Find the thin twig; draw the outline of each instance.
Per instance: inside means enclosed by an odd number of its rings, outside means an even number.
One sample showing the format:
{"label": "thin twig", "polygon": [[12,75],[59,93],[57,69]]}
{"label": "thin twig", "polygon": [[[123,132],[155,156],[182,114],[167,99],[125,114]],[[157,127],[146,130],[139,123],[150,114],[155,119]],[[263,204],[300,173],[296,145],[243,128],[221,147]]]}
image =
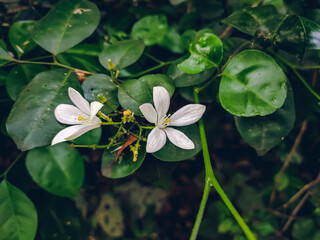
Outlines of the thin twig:
{"label": "thin twig", "polygon": [[272,192],[269,202],[269,207],[274,202],[277,188],[278,188],[280,182],[285,171],[288,167],[295,153],[297,148],[300,143],[301,139],[307,128],[307,120],[304,120],[301,126],[300,132],[295,140],[294,144],[291,149],[285,161],[277,175],[273,191]]}
{"label": "thin twig", "polygon": [[315,180],[312,181],[307,184],[294,195],[290,198],[288,202],[283,205],[282,208],[286,209],[289,205],[296,201],[302,194],[309,190],[314,186],[320,183],[320,173],[319,171],[318,175]]}
{"label": "thin twig", "polygon": [[299,211],[306,201],[311,193],[310,189],[301,200],[294,210],[293,211],[287,222],[284,226],[281,231],[282,233],[287,231],[289,228],[291,224],[294,220],[294,219]]}

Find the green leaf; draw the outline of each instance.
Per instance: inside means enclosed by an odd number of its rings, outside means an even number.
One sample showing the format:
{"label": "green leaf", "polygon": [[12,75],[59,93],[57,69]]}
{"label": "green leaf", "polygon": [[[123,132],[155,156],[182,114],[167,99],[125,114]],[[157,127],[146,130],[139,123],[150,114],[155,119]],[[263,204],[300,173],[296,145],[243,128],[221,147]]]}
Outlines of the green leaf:
{"label": "green leaf", "polygon": [[33,149],[28,152],[26,159],[26,166],[30,174],[34,181],[47,191],[53,194],[64,197],[73,197],[77,195],[83,183],[84,177],[84,163],[81,155],[75,148],[71,148],[69,144],[65,143],[61,143],[57,145]]}
{"label": "green leaf", "polygon": [[5,84],[8,74],[8,72],[4,71],[5,70],[0,70],[0,86],[6,85]]}
{"label": "green leaf", "polygon": [[212,68],[210,69],[197,74],[188,74],[182,71],[177,66],[189,57],[187,55],[183,57],[172,63],[168,69],[167,74],[170,77],[174,80],[176,87],[181,87],[194,86],[201,83],[205,81],[211,77],[215,71],[216,70]]}
{"label": "green leaf", "polygon": [[174,27],[168,26],[167,33],[159,44],[161,46],[171,51],[172,52],[177,54],[181,54],[185,52],[181,38],[181,37]]}
{"label": "green leaf", "polygon": [[15,101],[18,97],[18,96],[25,86],[27,86],[35,76],[39,73],[47,70],[44,66],[40,65],[28,64],[21,64],[12,69],[9,74],[6,80],[6,88],[7,92],[11,99]]}
{"label": "green leaf", "polygon": [[134,39],[139,39],[143,40],[144,44],[147,46],[149,46],[162,42],[162,41],[166,34],[168,25],[166,17],[163,15],[155,15],[153,16],[148,16],[144,17],[138,21],[134,24],[132,29],[131,36]]}
{"label": "green leaf", "polygon": [[12,61],[12,57],[4,50],[0,47],[0,66],[1,66],[11,61]]}
{"label": "green leaf", "polygon": [[176,127],[174,128],[184,133],[188,138],[192,140],[195,145],[195,148],[190,150],[181,149],[173,144],[167,139],[167,141],[163,148],[162,148],[158,151],[152,154],[155,156],[155,157],[163,161],[171,162],[175,162],[184,160],[189,159],[196,155],[202,149],[201,144],[200,136],[199,134],[199,130],[196,124],[192,124],[192,125],[181,127]]}
{"label": "green leaf", "polygon": [[85,70],[91,72],[104,72],[105,68],[100,65],[99,60],[99,56],[102,50],[101,49],[98,45],[92,44],[80,44],[60,54],[56,57],[60,64],[61,63],[79,69]]}
{"label": "green leaf", "polygon": [[59,104],[72,104],[68,94],[68,88],[72,87],[79,91],[80,87],[79,81],[75,73],[62,69],[57,69],[40,73],[23,89],[14,105],[13,105],[6,124],[9,135],[11,136],[19,149],[23,151],[42,146],[49,145],[56,133],[65,128],[55,119],[54,112],[55,107]]}
{"label": "green leaf", "polygon": [[196,41],[205,33],[212,33],[212,30],[208,28],[204,28],[206,29],[202,29],[197,32],[194,30],[188,30],[184,32],[181,36],[182,43],[184,48],[187,50],[189,49],[191,43]]}
{"label": "green leaf", "polygon": [[142,143],[140,148],[138,152],[138,156],[136,161],[133,161],[133,154],[129,149],[129,147],[123,152],[121,157],[115,162],[117,151],[113,152],[109,151],[111,150],[107,150],[103,153],[102,160],[102,165],[101,167],[102,175],[109,178],[120,178],[125,177],[131,174],[137,170],[141,165],[146,155],[146,148],[145,144]]}
{"label": "green leaf", "polygon": [[136,62],[141,56],[144,50],[145,46],[142,40],[123,40],[110,45],[104,48],[103,52],[100,54],[99,59],[100,63],[106,68],[109,69],[109,59],[111,59],[113,66],[114,64],[115,69],[122,69]]}
{"label": "green leaf", "polygon": [[195,42],[191,43],[189,49],[191,56],[185,61],[178,65],[179,69],[189,74],[193,74],[198,73],[211,68],[217,68],[222,59],[223,55],[223,46],[221,40],[216,35],[209,33],[205,33]]}
{"label": "green leaf", "polygon": [[121,105],[124,109],[130,109],[136,115],[141,116],[142,114],[139,108],[142,104],[147,103],[151,103],[153,94],[153,87],[158,86],[162,86],[166,88],[171,96],[173,95],[175,88],[174,82],[171,78],[166,75],[162,74],[156,74],[154,75],[146,75],[138,79],[127,80],[122,83],[118,90],[118,98]]}
{"label": "green leaf", "polygon": [[9,32],[9,39],[12,46],[17,53],[19,57],[29,52],[34,49],[37,45],[32,39],[29,31],[30,27],[35,21],[31,20],[27,21],[18,21],[16,22],[10,27]]}
{"label": "green leaf", "polygon": [[0,183],[0,233],[0,240],[32,240],[35,238],[37,227],[38,222],[36,209],[34,205],[31,201],[22,191],[11,184],[5,180]]}
{"label": "green leaf", "polygon": [[274,6],[270,5],[266,6],[264,6],[252,8],[243,9],[235,12],[225,19],[222,20],[222,23],[229,25],[230,25],[238,30],[242,32],[250,35],[253,36],[254,34],[260,26],[276,17],[278,15],[277,11]]}
{"label": "green leaf", "polygon": [[219,94],[220,101],[223,108],[232,114],[238,116],[244,116],[248,117],[257,115],[264,116],[272,113],[282,106],[286,98],[287,93],[286,82],[286,76],[271,56],[257,50],[246,50],[233,57],[232,59],[225,69],[220,83]]}
{"label": "green leaf", "polygon": [[46,16],[31,26],[31,36],[36,43],[49,52],[56,55],[69,49],[82,41],[91,35],[99,24],[100,18],[100,13],[95,4],[86,0],[61,0],[52,8]]}
{"label": "green leaf", "polygon": [[[278,186],[276,186],[276,188],[278,191],[282,191],[289,186],[290,182],[289,176],[287,174],[283,174],[280,179]],[[277,180],[278,175],[279,173],[275,175],[274,176],[274,182],[278,181]]]}
{"label": "green leaf", "polygon": [[236,126],[243,139],[251,146],[257,151],[258,155],[263,155],[283,140],[286,135],[291,131],[294,125],[295,119],[295,110],[293,92],[289,82],[287,82],[288,89],[287,93],[287,97],[282,107],[271,114],[267,116],[262,117],[258,116],[254,117],[235,117]]}
{"label": "green leaf", "polygon": [[260,235],[263,236],[267,236],[272,234],[275,230],[275,229],[271,223],[267,222],[254,222],[253,225],[253,229],[254,227],[255,231],[259,233],[259,237]]}
{"label": "green leaf", "polygon": [[82,86],[84,93],[85,98],[90,102],[97,101],[99,101],[98,95],[101,95],[107,99],[107,102],[103,104],[105,105],[104,106],[101,111],[106,114],[112,112],[119,107],[119,103],[117,93],[118,89],[117,86],[111,79],[108,75],[100,74],[96,74],[87,78],[84,82]]}
{"label": "green leaf", "polygon": [[276,32],[273,40],[273,44],[278,47],[292,53],[296,53],[300,55],[300,58],[304,53],[305,49],[311,49],[320,50],[320,25],[308,19],[295,15],[291,15],[285,17],[282,21]]}

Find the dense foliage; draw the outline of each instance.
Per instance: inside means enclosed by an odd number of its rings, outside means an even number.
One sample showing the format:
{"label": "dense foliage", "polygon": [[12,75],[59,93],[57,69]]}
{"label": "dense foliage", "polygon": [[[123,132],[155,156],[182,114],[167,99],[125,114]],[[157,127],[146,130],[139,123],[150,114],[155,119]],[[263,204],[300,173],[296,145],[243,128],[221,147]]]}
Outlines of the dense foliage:
{"label": "dense foliage", "polygon": [[[316,0],[178,0],[160,1],[150,0],[134,1],[45,0],[31,1],[17,0],[0,3],[1,18],[0,63],[1,152],[0,157],[0,240],[101,239],[189,239],[277,239],[320,240],[320,175],[319,169],[320,150],[320,90],[318,81],[320,40],[320,1]],[[57,113],[71,108],[80,115],[74,119],[66,113]],[[158,91],[170,100],[170,109],[165,109],[163,97],[157,97]],[[165,141],[160,151],[150,144],[161,140]],[[68,128],[73,134],[65,135]]]}

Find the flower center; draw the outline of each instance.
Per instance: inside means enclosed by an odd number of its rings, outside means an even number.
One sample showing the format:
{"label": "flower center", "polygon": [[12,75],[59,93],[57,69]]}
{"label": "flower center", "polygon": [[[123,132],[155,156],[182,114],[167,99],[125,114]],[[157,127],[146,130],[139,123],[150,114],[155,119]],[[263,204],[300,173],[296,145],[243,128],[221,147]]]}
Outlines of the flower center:
{"label": "flower center", "polygon": [[77,119],[79,122],[79,124],[88,125],[90,125],[91,121],[90,122],[90,117],[87,115],[81,115],[83,116],[78,116]]}
{"label": "flower center", "polygon": [[169,115],[165,115],[161,118],[159,120],[156,124],[157,127],[158,125],[158,128],[162,129],[168,126],[171,120],[169,117],[170,117],[170,113]]}

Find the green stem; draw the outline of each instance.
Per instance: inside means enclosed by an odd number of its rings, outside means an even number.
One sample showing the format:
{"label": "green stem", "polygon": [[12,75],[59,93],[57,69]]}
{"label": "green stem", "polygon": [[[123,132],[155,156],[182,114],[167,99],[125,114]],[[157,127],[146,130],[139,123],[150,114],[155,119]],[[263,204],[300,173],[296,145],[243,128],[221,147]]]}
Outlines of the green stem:
{"label": "green stem", "polygon": [[205,186],[202,198],[198,212],[195,223],[193,227],[192,233],[190,237],[190,240],[196,240],[196,239],[199,229],[202,219],[205,208],[208,198],[210,191],[211,186],[210,185],[210,181],[206,181],[205,184]]}
{"label": "green stem", "polygon": [[154,57],[148,53],[145,53],[145,55],[154,61],[160,64],[164,63],[164,62]]}
{"label": "green stem", "polygon": [[77,69],[63,64],[61,64],[57,62],[46,62],[30,61],[24,60],[12,59],[13,62],[23,64],[27,63],[32,64],[45,65],[58,66],[68,69],[72,70],[76,70]]}
{"label": "green stem", "polygon": [[152,129],[156,127],[154,126],[139,126],[139,128],[144,129]]}
{"label": "green stem", "polygon": [[197,88],[198,93],[202,91],[209,86],[212,82],[216,80],[219,75],[219,72],[215,72],[217,73],[208,81],[201,87]]}
{"label": "green stem", "polygon": [[300,74],[295,68],[292,68],[293,71],[299,79],[310,92],[312,94],[319,100],[320,100],[320,98],[319,94],[317,94],[314,90],[307,82]]}
{"label": "green stem", "polygon": [[22,156],[23,154],[23,152],[21,152],[17,157],[10,165],[5,172],[3,172],[0,176],[0,180],[3,176],[5,179],[7,175],[12,168]]}
{"label": "green stem", "polygon": [[71,147],[86,148],[90,148],[94,150],[95,149],[101,148],[105,148],[109,145],[95,145],[97,144],[89,145],[80,145],[70,144]]}
{"label": "green stem", "polygon": [[[256,240],[256,238],[235,208],[223,190],[215,177],[212,167],[207,142],[204,126],[202,117],[199,121],[199,128],[202,146],[204,162],[205,166],[206,178],[206,186],[208,181],[215,189],[220,196],[223,201],[238,223],[249,240]],[[196,219],[196,224],[200,224],[207,199],[202,199],[200,206],[199,212]],[[199,105],[199,98],[198,94],[200,89],[195,88],[194,93],[195,103]],[[191,239],[195,239],[197,235],[199,227],[195,226],[191,235]],[[210,187],[205,187],[203,195],[203,198],[207,198],[208,192],[210,191]]]}
{"label": "green stem", "polygon": [[146,74],[153,71],[163,67],[172,63],[176,61],[166,61],[168,62],[163,62],[158,65],[157,65],[146,70],[134,75],[130,76],[130,80],[132,78],[135,78]]}
{"label": "green stem", "polygon": [[122,122],[102,122],[101,125],[118,125],[122,124]]}

